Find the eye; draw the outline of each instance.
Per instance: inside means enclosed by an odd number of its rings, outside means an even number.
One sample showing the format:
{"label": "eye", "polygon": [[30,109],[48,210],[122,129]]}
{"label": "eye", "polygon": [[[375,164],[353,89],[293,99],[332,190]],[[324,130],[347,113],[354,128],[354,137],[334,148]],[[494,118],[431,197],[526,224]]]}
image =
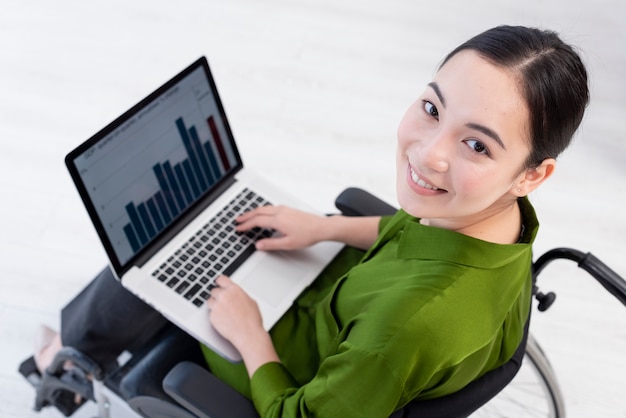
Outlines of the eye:
{"label": "eye", "polygon": [[423,104],[423,108],[426,113],[438,120],[439,114],[437,107],[432,103],[424,99]]}
{"label": "eye", "polygon": [[485,145],[485,144],[475,139],[469,139],[464,142],[473,150],[471,151],[473,151],[477,153],[482,154],[489,156],[490,155],[489,151]]}

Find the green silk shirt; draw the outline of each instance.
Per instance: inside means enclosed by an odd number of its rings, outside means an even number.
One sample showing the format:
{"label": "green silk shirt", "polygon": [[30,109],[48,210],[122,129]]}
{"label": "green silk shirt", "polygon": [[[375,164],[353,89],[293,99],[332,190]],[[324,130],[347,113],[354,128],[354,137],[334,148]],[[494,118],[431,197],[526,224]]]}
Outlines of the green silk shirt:
{"label": "green silk shirt", "polygon": [[305,290],[292,307],[269,332],[282,363],[265,363],[249,380],[243,363],[231,364],[205,347],[204,352],[212,373],[252,399],[261,417],[385,417],[415,398],[426,399],[453,393],[490,370],[506,362],[513,354],[522,338],[524,325],[529,313],[531,293],[531,246],[539,226],[533,209],[527,199],[519,199],[524,228],[519,243],[508,245],[490,243],[447,230],[423,225],[403,211],[381,219],[377,242],[365,253],[346,247],[309,289]]}

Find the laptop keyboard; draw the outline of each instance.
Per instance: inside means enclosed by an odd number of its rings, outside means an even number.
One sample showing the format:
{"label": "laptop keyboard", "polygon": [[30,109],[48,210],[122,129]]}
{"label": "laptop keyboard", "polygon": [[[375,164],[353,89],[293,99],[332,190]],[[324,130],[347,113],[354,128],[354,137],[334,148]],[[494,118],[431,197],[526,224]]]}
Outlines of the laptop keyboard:
{"label": "laptop keyboard", "polygon": [[215,286],[214,282],[221,274],[230,275],[255,251],[255,242],[259,239],[271,236],[273,231],[259,228],[255,228],[244,233],[235,232],[235,218],[244,212],[260,206],[270,205],[267,200],[246,188],[198,231],[158,268],[151,275],[195,306],[200,307],[210,296],[210,291]]}

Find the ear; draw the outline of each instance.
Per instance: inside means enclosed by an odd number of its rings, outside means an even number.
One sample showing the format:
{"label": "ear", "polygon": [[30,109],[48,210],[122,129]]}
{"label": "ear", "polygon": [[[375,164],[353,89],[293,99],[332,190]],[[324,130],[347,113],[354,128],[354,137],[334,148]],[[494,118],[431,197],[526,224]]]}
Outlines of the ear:
{"label": "ear", "polygon": [[527,195],[536,189],[546,180],[552,175],[556,167],[556,160],[552,158],[547,158],[540,165],[534,168],[530,168],[521,173],[517,180],[513,185],[512,192],[516,195],[520,197]]}

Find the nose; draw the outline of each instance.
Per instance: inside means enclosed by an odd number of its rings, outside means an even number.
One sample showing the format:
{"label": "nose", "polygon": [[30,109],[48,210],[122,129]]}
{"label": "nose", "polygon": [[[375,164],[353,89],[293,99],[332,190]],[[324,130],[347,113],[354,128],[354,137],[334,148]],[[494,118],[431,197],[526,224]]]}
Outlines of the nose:
{"label": "nose", "polygon": [[438,172],[446,172],[449,168],[449,159],[452,151],[449,138],[442,132],[441,132],[427,140],[423,141],[419,144],[418,156],[420,165],[423,170],[428,169]]}

